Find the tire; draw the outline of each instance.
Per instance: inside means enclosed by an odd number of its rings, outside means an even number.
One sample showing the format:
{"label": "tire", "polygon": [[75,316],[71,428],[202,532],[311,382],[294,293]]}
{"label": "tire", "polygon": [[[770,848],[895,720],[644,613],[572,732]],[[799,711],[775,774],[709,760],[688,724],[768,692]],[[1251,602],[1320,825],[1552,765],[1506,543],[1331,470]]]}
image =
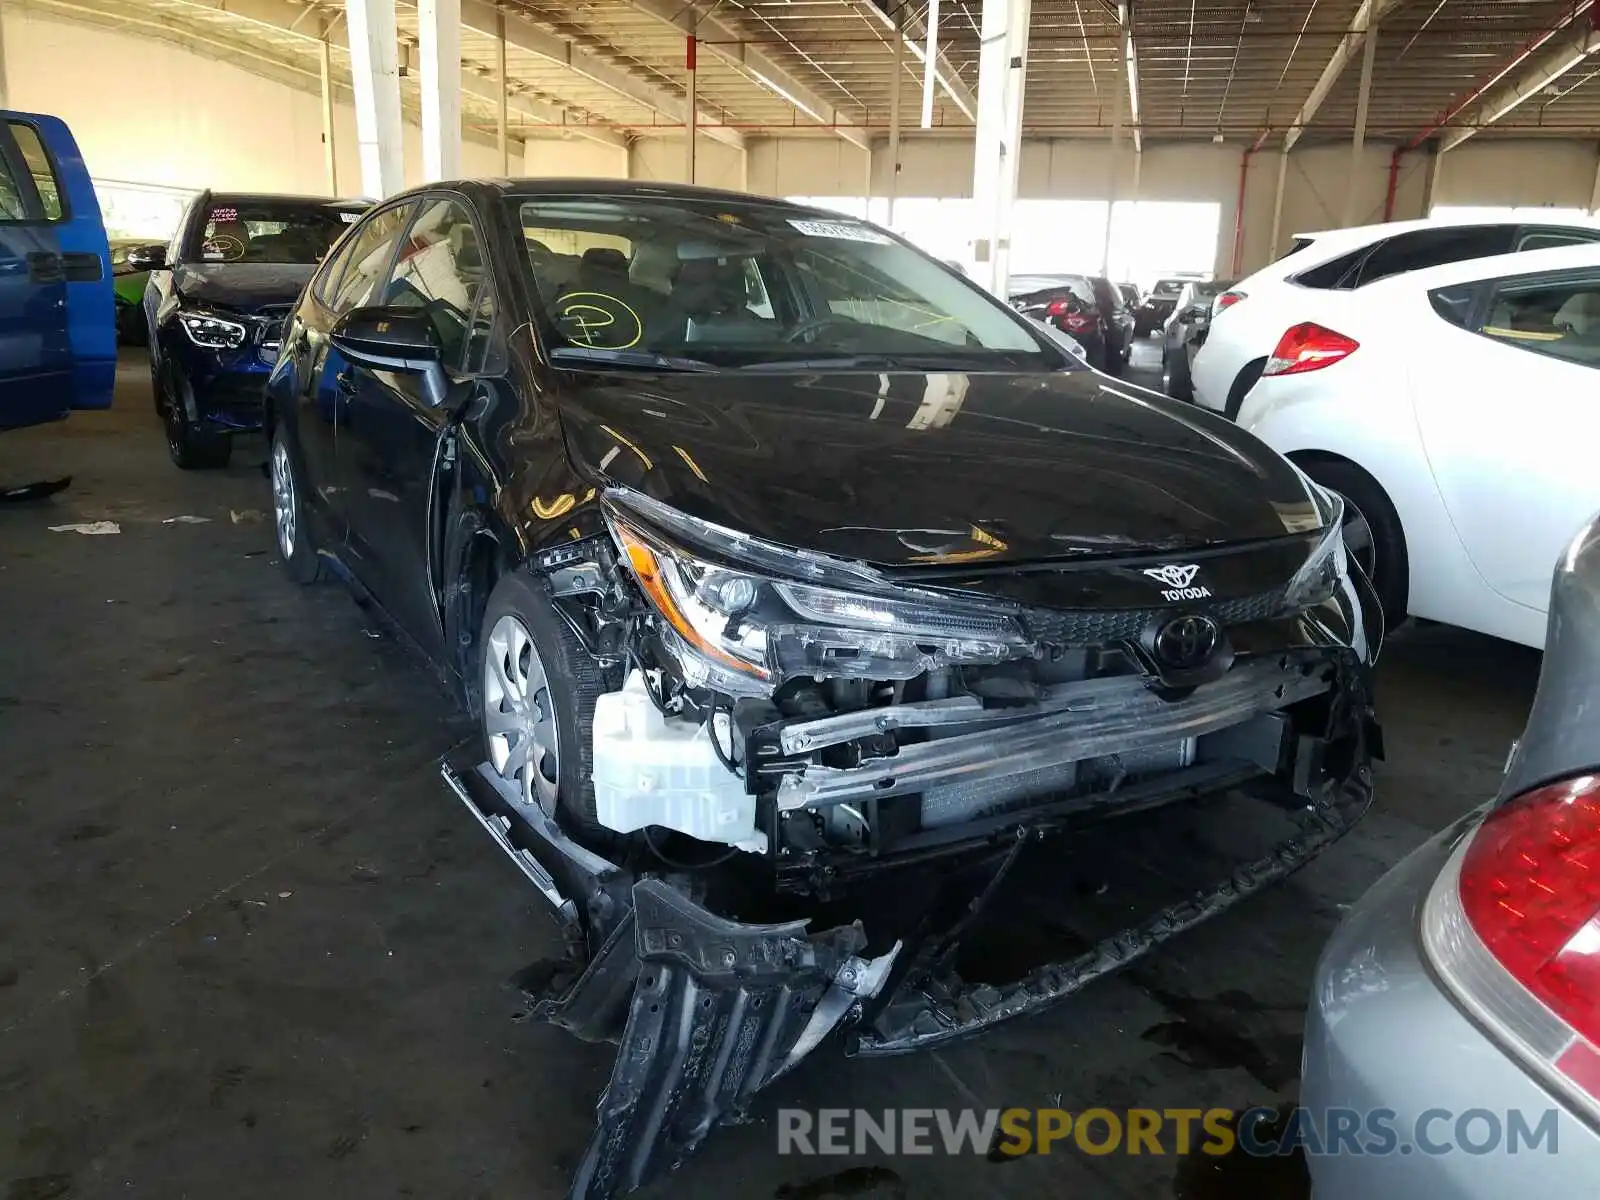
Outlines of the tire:
{"label": "tire", "polygon": [[1223,414],[1230,419],[1236,419],[1248,392],[1261,377],[1266,363],[1266,359],[1260,359],[1246,365],[1239,373],[1230,389]]}
{"label": "tire", "polygon": [[1194,396],[1192,382],[1189,374],[1187,355],[1185,351],[1173,352],[1169,349],[1163,356],[1162,390],[1170,397],[1191,403]]}
{"label": "tire", "polygon": [[196,428],[188,419],[181,400],[171,389],[164,389],[164,394],[158,398],[166,431],[169,453],[175,465],[184,470],[215,469],[226,467],[231,459],[232,441],[230,436]]}
{"label": "tire", "polygon": [[[1344,498],[1346,506],[1347,545],[1351,556],[1359,562],[1371,581],[1384,613],[1386,627],[1392,631],[1406,618],[1409,587],[1409,562],[1403,527],[1393,505],[1377,481],[1355,464],[1339,460],[1312,460],[1300,465],[1313,480]],[[1357,531],[1358,522],[1365,525],[1369,536],[1364,540]]]}
{"label": "tire", "polygon": [[286,573],[292,581],[304,585],[314,583],[323,577],[324,570],[304,504],[304,478],[296,456],[281,426],[274,431],[269,459],[269,473],[273,495],[274,530],[278,551]]}
{"label": "tire", "polygon": [[[523,803],[553,817],[569,833],[593,841],[616,837],[597,823],[592,775],[593,753],[592,728],[596,698],[620,684],[594,661],[556,610],[544,582],[517,570],[503,575],[495,585],[484,612],[477,643],[481,689],[479,718],[490,766],[519,788]],[[528,766],[511,769],[522,738],[528,738]],[[533,691],[532,717],[519,706],[518,689]]]}

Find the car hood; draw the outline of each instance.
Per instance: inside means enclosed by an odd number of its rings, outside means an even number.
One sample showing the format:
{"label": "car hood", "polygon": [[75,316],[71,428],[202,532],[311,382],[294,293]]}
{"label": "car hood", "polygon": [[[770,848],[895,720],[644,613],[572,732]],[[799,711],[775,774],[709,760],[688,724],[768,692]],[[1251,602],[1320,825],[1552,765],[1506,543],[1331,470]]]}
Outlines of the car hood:
{"label": "car hood", "polygon": [[174,271],[174,286],[181,298],[248,314],[261,307],[293,303],[317,269],[316,265],[244,263],[200,263],[179,265]]}
{"label": "car hood", "polygon": [[1301,475],[1272,449],[1220,418],[1090,370],[1055,373],[707,373],[653,374],[562,371],[559,408],[573,466],[592,484],[630,487],[694,517],[781,544],[894,567],[977,562],[985,564],[1157,553],[1286,536],[1316,523],[1315,506]]}

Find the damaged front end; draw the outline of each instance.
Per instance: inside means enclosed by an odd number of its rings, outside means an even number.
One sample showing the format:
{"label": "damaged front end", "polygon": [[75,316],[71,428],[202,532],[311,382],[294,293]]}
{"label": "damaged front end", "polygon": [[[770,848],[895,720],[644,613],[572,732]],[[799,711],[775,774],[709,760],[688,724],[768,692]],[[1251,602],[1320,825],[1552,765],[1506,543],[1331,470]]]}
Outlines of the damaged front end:
{"label": "damaged front end", "polygon": [[[1170,567],[1150,559],[989,571],[948,562],[910,582],[856,563],[775,547],[686,517],[631,492],[606,495],[608,532],[535,558],[556,607],[614,685],[594,700],[593,779],[599,839],[523,804],[520,791],[464,750],[445,764],[444,777],[549,903],[566,932],[567,956],[523,973],[535,1014],[587,1039],[618,1041],[620,1049],[572,1195],[595,1200],[624,1193],[691,1154],[715,1123],[736,1117],[755,1093],[839,1030],[856,1054],[892,1054],[938,1044],[1044,1008],[1303,865],[1349,828],[1367,807],[1377,737],[1367,679],[1382,627],[1365,579],[1346,568],[1335,499],[1299,535]],[[1212,880],[1007,981],[965,982],[958,955],[1022,862],[1106,822],[1227,793],[1247,796],[1290,819],[1285,836],[1232,862]],[[862,899],[864,889],[937,862],[932,893],[905,913]],[[1167,582],[1166,604],[1149,604],[1150,579]],[[1041,605],[1041,577],[1058,590]]]}

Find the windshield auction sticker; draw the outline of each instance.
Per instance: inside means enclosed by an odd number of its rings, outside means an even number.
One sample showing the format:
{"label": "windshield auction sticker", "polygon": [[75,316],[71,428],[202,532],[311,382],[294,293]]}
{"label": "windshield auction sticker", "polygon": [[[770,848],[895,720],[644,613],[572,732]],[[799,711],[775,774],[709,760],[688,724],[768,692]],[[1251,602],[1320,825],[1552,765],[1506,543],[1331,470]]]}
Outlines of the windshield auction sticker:
{"label": "windshield auction sticker", "polygon": [[788,223],[799,232],[808,236],[880,244],[890,244],[893,239],[868,227],[850,222],[803,219],[789,219]]}

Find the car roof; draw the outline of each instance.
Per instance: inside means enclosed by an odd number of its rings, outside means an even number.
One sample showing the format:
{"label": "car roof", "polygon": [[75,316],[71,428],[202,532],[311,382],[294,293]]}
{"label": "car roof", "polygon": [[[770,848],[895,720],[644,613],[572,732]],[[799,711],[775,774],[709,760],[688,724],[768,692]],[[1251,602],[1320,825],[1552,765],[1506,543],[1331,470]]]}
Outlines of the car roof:
{"label": "car roof", "polygon": [[244,204],[267,203],[288,203],[350,209],[364,209],[371,206],[372,201],[356,198],[342,198],[288,194],[226,191],[213,191],[208,196],[208,203]]}
{"label": "car roof", "polygon": [[1531,211],[1513,213],[1508,211],[1498,216],[1479,208],[1462,213],[1446,213],[1431,217],[1298,233],[1292,235],[1298,239],[1320,240],[1334,238],[1354,244],[1420,229],[1486,225],[1543,225],[1593,228],[1600,229],[1600,218],[1573,214],[1545,217]]}

